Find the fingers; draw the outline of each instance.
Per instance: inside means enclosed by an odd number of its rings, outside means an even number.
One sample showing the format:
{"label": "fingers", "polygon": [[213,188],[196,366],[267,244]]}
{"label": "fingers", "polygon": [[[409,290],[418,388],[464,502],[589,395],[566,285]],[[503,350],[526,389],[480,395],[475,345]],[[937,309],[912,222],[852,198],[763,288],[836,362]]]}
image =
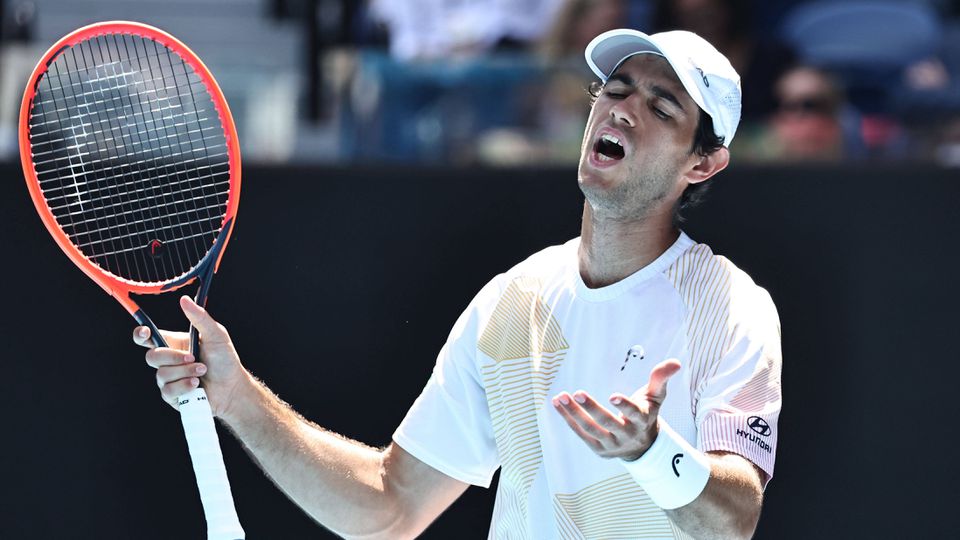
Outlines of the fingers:
{"label": "fingers", "polygon": [[210,316],[208,312],[187,296],[180,297],[180,305],[182,310],[191,323],[200,333],[208,343],[227,341],[228,337],[226,329]]}
{"label": "fingers", "polygon": [[156,376],[158,387],[163,389],[168,385],[185,380],[192,385],[191,378],[198,378],[206,373],[207,368],[204,364],[200,363],[185,364],[172,366],[163,366],[157,369]]}
{"label": "fingers", "polygon": [[553,404],[570,428],[596,453],[602,457],[621,457],[625,459],[635,459],[646,451],[656,436],[657,414],[648,411],[647,402],[637,403],[618,393],[612,395],[610,401],[621,413],[615,414],[597,402],[586,392],[580,390],[571,395],[562,391],[553,398]]}
{"label": "fingers", "polygon": [[[572,412],[567,408],[568,404],[573,403],[572,399],[565,392],[557,397],[553,398],[553,403],[555,408],[564,419],[569,427],[589,446],[595,451],[599,451],[603,449],[603,444],[596,438],[599,436],[607,436],[610,434],[601,435],[603,429],[599,426],[594,424],[592,433],[583,427],[584,420],[576,418]],[[567,404],[563,403],[566,400]]]}
{"label": "fingers", "polygon": [[649,400],[659,405],[663,402],[666,397],[667,380],[679,371],[681,367],[679,361],[675,359],[669,359],[660,363],[653,368],[647,387],[647,396]]}
{"label": "fingers", "polygon": [[150,349],[145,355],[146,363],[150,366],[156,368],[167,366],[177,365],[191,363],[195,361],[193,355],[188,352],[182,350],[164,347]]}
{"label": "fingers", "polygon": [[200,378],[194,377],[179,379],[161,386],[161,394],[164,400],[170,404],[177,409],[177,399],[181,396],[198,387]]}
{"label": "fingers", "polygon": [[594,400],[589,394],[579,389],[573,396],[575,404],[579,404],[588,417],[592,419],[607,431],[613,431],[624,427],[624,420],[614,415],[607,409]]}
{"label": "fingers", "polygon": [[631,424],[641,424],[648,422],[648,416],[644,408],[639,405],[623,394],[616,393],[611,396],[610,401],[621,413],[625,422]]}
{"label": "fingers", "polygon": [[624,427],[623,421],[612,414],[581,389],[572,396],[566,392],[562,392],[553,399],[554,407],[560,412],[571,428],[587,442],[598,442],[605,445],[615,438],[614,432],[622,431]]}
{"label": "fingers", "polygon": [[156,381],[164,400],[176,408],[176,402],[178,397],[199,386],[199,378],[207,373],[207,366],[202,363],[196,362],[192,354],[180,350],[165,347],[150,349],[145,356],[148,365],[157,369],[156,374]]}
{"label": "fingers", "polygon": [[[180,349],[187,349],[189,334],[182,332],[173,332],[161,330],[161,335],[169,347]],[[137,326],[133,332],[133,341],[138,345],[151,349],[155,347],[149,327],[143,326]]]}

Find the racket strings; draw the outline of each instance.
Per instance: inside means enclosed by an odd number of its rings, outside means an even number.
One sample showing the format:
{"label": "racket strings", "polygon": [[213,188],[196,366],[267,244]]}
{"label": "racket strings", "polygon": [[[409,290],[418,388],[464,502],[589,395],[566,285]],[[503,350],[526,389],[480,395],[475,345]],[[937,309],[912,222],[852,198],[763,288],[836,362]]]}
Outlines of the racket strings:
{"label": "racket strings", "polygon": [[[91,103],[88,98],[92,95],[110,95],[103,92],[121,88],[121,80],[115,76],[117,63],[111,62],[95,68],[93,77],[88,77],[88,82],[93,91],[89,92],[83,92],[79,99],[86,99],[86,102],[81,102],[79,110],[81,115],[84,114],[90,115],[92,107],[97,107],[99,103]],[[150,261],[143,261],[148,264],[141,265],[137,257],[133,257],[133,265],[130,264],[131,258],[126,255],[135,251],[134,248],[124,246],[122,249],[92,250],[98,255],[103,258],[109,255],[124,254],[123,261],[126,266],[126,270],[131,274],[143,274],[145,270],[149,270],[151,266]],[[125,204],[128,198],[122,198],[119,204],[115,202],[117,199],[114,195],[115,191],[111,190],[106,194],[111,202],[106,208],[100,204],[100,210],[105,211],[117,207],[126,208],[129,204]],[[74,148],[67,146],[68,150],[81,150],[81,141],[76,134],[77,129],[75,124],[71,126],[72,136],[78,141]],[[101,118],[108,112],[101,109],[96,110],[97,122],[101,121]],[[87,236],[93,236],[94,233],[103,233],[103,228],[87,231]],[[76,85],[72,83],[73,76],[73,72],[67,72],[71,82],[70,89],[75,90]],[[73,186],[79,196],[79,184],[75,177]],[[85,248],[89,248],[95,245],[95,242],[88,242],[81,245]],[[110,216],[114,218],[121,218],[131,212],[128,211],[121,214]],[[126,162],[127,171],[121,170],[121,172],[129,172],[134,164]],[[86,58],[85,51],[81,49],[81,56],[85,64]],[[112,87],[103,82],[113,80],[116,84]],[[74,157],[73,153],[69,153],[67,157],[72,164]],[[124,85],[130,72],[122,74]],[[81,123],[81,129],[83,129],[83,135],[87,135],[85,126]],[[104,239],[104,234],[99,234],[99,240],[102,244]],[[77,221],[70,219],[69,221],[71,226],[75,226]],[[94,165],[82,163],[85,169]],[[79,201],[82,212],[83,207],[83,197]],[[150,217],[155,221],[157,217],[154,212]],[[107,235],[107,240],[114,240],[110,237],[117,235]],[[115,93],[110,101],[116,101],[116,95]],[[80,152],[77,152],[77,158],[82,159]],[[155,271],[157,266],[154,261],[152,265]],[[85,147],[88,140],[85,139],[82,142]],[[134,102],[132,99],[129,102],[132,108]],[[101,177],[96,179],[98,182],[104,179]],[[99,102],[108,101],[106,100],[93,100]],[[129,223],[124,223],[129,230]],[[75,50],[68,51],[74,53],[77,51]],[[76,230],[74,230],[74,237],[76,236]],[[76,62],[76,55],[74,54],[74,59]],[[79,67],[79,61],[75,64]],[[85,195],[89,198],[89,192]],[[76,244],[77,239],[73,238]],[[159,264],[162,268],[163,263]],[[112,129],[114,126],[108,126]],[[70,213],[71,216],[76,213]]]}
{"label": "racket strings", "polygon": [[168,48],[152,40],[136,36],[109,34],[83,41],[61,52],[37,85],[29,127],[34,165],[43,195],[62,230],[90,260],[111,273],[136,282],[165,282],[189,272],[206,255],[222,228],[230,184],[229,156],[224,130],[206,85],[186,61]]}

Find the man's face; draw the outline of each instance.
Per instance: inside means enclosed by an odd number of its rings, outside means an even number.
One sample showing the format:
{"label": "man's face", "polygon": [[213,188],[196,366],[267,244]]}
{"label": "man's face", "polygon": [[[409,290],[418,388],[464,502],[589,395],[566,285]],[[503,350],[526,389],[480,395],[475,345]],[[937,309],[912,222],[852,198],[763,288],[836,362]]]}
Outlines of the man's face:
{"label": "man's face", "polygon": [[596,216],[625,220],[644,218],[653,211],[672,211],[674,204],[686,186],[684,175],[699,159],[691,150],[699,116],[699,108],[683,87],[675,73],[663,57],[651,54],[640,54],[630,58],[610,77],[593,106],[585,130],[578,173],[580,185]]}

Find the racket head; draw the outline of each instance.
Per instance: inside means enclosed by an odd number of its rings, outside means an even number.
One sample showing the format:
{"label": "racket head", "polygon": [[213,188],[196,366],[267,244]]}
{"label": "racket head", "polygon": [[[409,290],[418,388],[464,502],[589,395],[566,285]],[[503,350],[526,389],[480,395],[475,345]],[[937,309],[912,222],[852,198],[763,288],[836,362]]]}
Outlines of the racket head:
{"label": "racket head", "polygon": [[[42,56],[27,82],[19,115],[19,141],[21,161],[31,198],[46,228],[70,259],[133,314],[139,309],[129,294],[157,294],[178,289],[217,269],[233,229],[239,201],[241,172],[240,153],[235,124],[221,89],[207,67],[185,44],[166,32],[138,22],[110,21],[87,25],[61,38]],[[191,240],[183,230],[186,225],[200,231]],[[207,148],[208,137],[216,148]],[[218,185],[208,189],[214,178]]]}

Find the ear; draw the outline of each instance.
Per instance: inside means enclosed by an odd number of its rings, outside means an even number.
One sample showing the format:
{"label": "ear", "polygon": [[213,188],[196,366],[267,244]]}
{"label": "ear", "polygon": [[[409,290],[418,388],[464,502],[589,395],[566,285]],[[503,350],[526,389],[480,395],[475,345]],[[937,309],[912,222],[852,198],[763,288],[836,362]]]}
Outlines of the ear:
{"label": "ear", "polygon": [[719,172],[726,168],[729,163],[730,154],[728,149],[722,146],[717,150],[706,156],[696,156],[698,159],[688,171],[685,177],[689,184],[695,184],[703,182],[707,180]]}

